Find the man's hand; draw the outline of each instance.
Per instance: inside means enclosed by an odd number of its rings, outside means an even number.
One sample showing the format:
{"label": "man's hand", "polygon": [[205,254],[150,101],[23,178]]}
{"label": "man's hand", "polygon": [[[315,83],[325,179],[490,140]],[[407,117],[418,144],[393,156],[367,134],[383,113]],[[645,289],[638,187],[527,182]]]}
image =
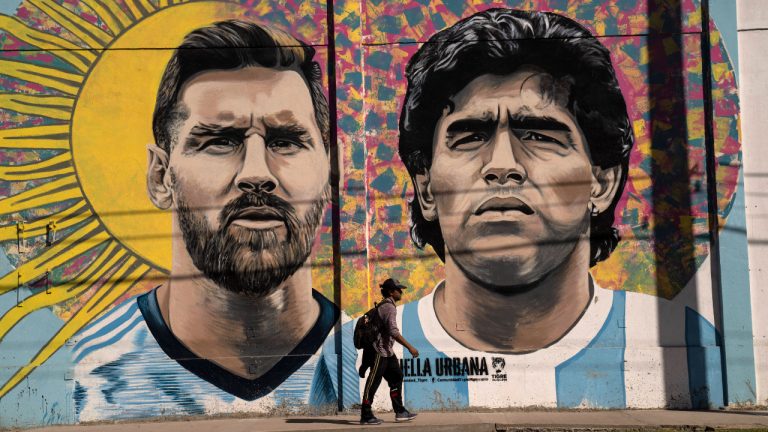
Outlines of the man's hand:
{"label": "man's hand", "polygon": [[402,345],[409,350],[409,351],[414,358],[417,358],[419,355],[419,351],[415,348],[409,343],[408,343],[402,335],[397,335],[393,336],[393,338]]}
{"label": "man's hand", "polygon": [[419,357],[419,351],[415,348],[412,346],[408,347],[408,349],[414,359]]}

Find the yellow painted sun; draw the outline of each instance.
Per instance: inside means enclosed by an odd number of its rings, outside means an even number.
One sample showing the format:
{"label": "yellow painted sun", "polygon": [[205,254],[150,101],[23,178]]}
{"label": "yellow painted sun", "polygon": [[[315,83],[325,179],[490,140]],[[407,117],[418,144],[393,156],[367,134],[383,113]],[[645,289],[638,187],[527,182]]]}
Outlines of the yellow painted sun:
{"label": "yellow painted sun", "polygon": [[[0,219],[25,223],[0,226],[0,243],[46,236],[52,223],[63,235],[31,257],[21,261],[16,270],[0,278],[0,295],[46,276],[53,269],[79,259],[85,263],[62,283],[27,297],[0,317],[0,342],[24,317],[42,308],[68,304],[68,319],[31,360],[0,386],[0,397],[4,396],[31,372],[64,345],[77,332],[140,283],[167,273],[170,267],[170,215],[153,207],[145,192],[146,146],[152,142],[151,121],[159,80],[172,51],[189,31],[224,19],[241,18],[245,12],[239,4],[222,1],[123,0],[123,6],[113,0],[80,0],[103,25],[95,25],[54,0],[25,0],[79,40],[78,44],[58,35],[31,28],[15,17],[0,16],[0,29],[72,66],[69,71],[15,60],[0,59],[0,74],[55,90],[59,95],[8,93],[0,94],[0,109],[51,119],[54,124],[0,130],[0,151],[37,150],[53,156],[22,165],[0,165],[0,181],[29,182],[34,186],[0,200]],[[56,212],[34,220],[24,220],[23,213],[43,208],[56,208]]]}

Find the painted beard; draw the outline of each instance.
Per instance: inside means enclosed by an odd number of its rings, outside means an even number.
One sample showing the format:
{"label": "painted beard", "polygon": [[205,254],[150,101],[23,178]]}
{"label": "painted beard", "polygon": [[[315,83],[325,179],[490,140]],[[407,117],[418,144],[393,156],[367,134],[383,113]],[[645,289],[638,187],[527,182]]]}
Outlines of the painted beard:
{"label": "painted beard", "polygon": [[[251,193],[242,195],[226,204],[219,216],[219,230],[212,230],[204,215],[188,207],[179,191],[174,188],[177,195],[179,220],[187,251],[196,267],[218,285],[232,292],[255,295],[265,295],[272,291],[297,271],[306,261],[310,254],[314,238],[330,193],[330,187],[326,186],[321,197],[314,201],[303,221],[299,219],[293,206],[285,200],[268,193]],[[281,241],[273,230],[255,230],[230,225],[233,216],[244,209],[263,206],[274,212],[286,225],[287,237]]]}

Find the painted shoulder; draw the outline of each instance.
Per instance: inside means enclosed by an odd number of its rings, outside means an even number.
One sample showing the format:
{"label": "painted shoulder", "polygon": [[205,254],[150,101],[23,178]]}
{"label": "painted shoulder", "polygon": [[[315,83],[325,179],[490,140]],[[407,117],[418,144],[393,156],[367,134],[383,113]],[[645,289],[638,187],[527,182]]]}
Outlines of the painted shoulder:
{"label": "painted shoulder", "polygon": [[130,341],[137,331],[148,330],[137,304],[136,297],[132,297],[88,325],[73,338],[75,342],[71,352],[73,361],[76,365],[81,363],[102,362],[108,359],[100,358],[105,351],[118,356],[133,345]]}

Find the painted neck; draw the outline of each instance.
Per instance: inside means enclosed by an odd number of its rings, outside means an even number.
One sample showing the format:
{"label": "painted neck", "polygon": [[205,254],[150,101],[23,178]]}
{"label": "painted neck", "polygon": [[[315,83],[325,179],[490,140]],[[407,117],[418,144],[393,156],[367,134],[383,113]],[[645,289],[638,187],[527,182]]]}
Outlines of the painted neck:
{"label": "painted neck", "polygon": [[435,310],[438,320],[450,336],[472,350],[505,353],[524,353],[538,350],[553,344],[565,335],[581,317],[591,299],[592,291],[589,273],[589,240],[581,240],[562,264],[532,286],[517,292],[503,292],[495,291],[469,280],[450,256],[446,256],[446,282],[435,291]]}
{"label": "painted neck", "polygon": [[173,242],[174,259],[170,280],[159,288],[157,293],[159,305],[165,322],[178,340],[199,357],[210,360],[236,375],[251,379],[259,377],[273,366],[299,343],[317,321],[320,311],[319,306],[312,296],[311,267],[306,263],[288,279],[267,295],[256,296],[228,291],[203,275],[193,264],[182,242]]}

